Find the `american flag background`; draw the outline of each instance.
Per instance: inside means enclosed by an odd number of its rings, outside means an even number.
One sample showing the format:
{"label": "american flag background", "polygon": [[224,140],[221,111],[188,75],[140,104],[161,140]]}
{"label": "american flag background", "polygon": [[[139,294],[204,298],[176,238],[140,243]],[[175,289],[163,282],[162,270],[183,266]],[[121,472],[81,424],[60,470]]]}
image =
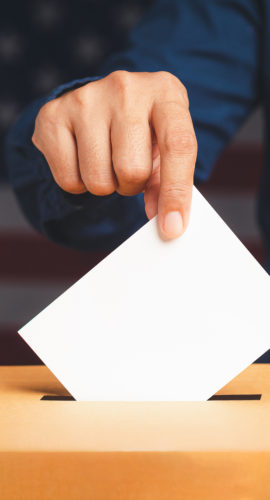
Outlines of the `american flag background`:
{"label": "american flag background", "polygon": [[[102,60],[123,46],[128,31],[140,18],[153,2],[149,0],[117,0],[109,2],[105,0],[79,0],[75,1],[47,0],[10,0],[1,5],[0,34],[0,209],[0,364],[39,364],[39,360],[17,335],[17,330],[104,257],[104,254],[78,252],[59,247],[37,234],[23,217],[10,188],[4,165],[3,147],[5,134],[23,108],[32,100],[47,93],[58,85],[76,78],[98,74],[98,68]],[[263,264],[263,251],[256,219],[256,192],[262,160],[262,112],[257,110],[218,161],[211,179],[201,190],[208,200],[257,259]],[[270,355],[266,354],[261,360],[270,360]]]}

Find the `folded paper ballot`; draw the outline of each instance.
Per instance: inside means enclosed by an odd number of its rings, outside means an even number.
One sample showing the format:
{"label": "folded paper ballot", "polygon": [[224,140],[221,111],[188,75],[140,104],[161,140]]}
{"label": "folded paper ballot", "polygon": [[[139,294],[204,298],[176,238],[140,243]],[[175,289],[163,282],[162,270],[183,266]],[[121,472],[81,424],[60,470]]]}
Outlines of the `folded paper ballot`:
{"label": "folded paper ballot", "polygon": [[269,314],[270,282],[269,277],[198,191],[194,187],[190,223],[185,235],[178,239],[165,242],[159,235],[156,218],[150,221],[18,332],[77,400],[114,401],[155,400],[169,401],[206,400],[270,347],[270,321]]}

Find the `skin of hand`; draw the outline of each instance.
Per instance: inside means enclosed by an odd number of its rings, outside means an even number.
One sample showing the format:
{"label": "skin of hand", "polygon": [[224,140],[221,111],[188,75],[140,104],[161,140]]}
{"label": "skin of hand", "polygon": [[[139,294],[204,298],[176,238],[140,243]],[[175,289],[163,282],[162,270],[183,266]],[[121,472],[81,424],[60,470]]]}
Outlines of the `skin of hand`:
{"label": "skin of hand", "polygon": [[138,73],[123,71],[116,71],[101,79],[87,84],[46,103],[40,110],[37,117],[32,141],[45,157],[57,184],[68,193],[79,194],[88,191],[97,196],[109,195],[115,191],[124,196],[129,196],[144,192],[145,210],[149,219],[158,214],[159,227],[163,236],[170,239],[180,236],[187,227],[191,202],[194,171],[197,153],[197,143],[189,110],[189,102],[187,92],[180,80],[168,72]]}

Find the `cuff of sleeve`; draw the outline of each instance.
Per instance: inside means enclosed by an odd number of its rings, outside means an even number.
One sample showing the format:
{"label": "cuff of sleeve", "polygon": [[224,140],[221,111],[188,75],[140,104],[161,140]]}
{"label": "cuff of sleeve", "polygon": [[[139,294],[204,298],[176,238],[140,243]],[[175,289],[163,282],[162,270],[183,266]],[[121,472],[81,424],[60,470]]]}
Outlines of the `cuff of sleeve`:
{"label": "cuff of sleeve", "polygon": [[79,88],[88,83],[102,79],[105,75],[98,75],[100,76],[87,77],[79,79],[77,79],[67,83],[61,85],[52,90],[45,100],[45,102],[48,102],[60,96],[69,91],[74,90],[77,88]]}
{"label": "cuff of sleeve", "polygon": [[93,218],[100,206],[106,204],[109,199],[119,196],[117,193],[104,197],[98,197],[88,193],[80,195],[74,195],[64,192],[56,183],[53,178],[45,157],[34,146],[31,139],[34,129],[35,119],[41,107],[47,102],[58,97],[66,92],[80,87],[85,84],[102,78],[102,76],[91,77],[79,79],[60,86],[55,89],[47,96],[37,100],[29,106],[19,118],[9,133],[6,142],[6,160],[9,172],[11,182],[13,186],[23,210],[28,218],[35,228],[44,233],[47,233],[44,229],[47,222],[51,220],[58,220],[71,214],[76,211],[86,209],[93,212]]}

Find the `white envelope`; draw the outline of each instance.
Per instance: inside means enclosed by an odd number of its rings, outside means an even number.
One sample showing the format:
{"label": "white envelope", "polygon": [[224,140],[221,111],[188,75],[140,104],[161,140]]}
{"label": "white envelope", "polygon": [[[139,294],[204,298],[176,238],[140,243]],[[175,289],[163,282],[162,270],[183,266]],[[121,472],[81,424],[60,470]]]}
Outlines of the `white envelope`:
{"label": "white envelope", "polygon": [[156,219],[150,221],[18,332],[77,400],[160,401],[206,400],[270,347],[270,323],[269,314],[270,284],[269,277],[198,191],[194,188],[190,223],[186,232],[181,238],[171,241],[163,241],[159,236]]}

